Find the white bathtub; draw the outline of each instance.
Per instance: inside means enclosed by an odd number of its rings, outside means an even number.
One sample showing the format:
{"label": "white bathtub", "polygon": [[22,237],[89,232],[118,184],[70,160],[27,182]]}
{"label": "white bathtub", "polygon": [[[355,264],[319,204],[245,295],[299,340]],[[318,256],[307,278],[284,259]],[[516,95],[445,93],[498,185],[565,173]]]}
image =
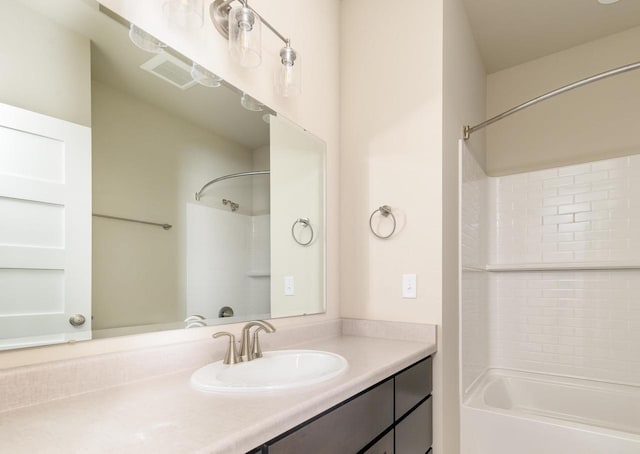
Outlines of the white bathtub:
{"label": "white bathtub", "polygon": [[465,399],[461,409],[461,435],[462,454],[640,454],[640,388],[636,387],[554,376],[497,369],[491,369],[476,381]]}

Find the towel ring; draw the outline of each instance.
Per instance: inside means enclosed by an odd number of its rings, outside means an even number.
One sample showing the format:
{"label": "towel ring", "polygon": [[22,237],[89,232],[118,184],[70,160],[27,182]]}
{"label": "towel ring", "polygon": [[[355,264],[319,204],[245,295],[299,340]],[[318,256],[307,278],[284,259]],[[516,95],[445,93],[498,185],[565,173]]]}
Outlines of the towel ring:
{"label": "towel ring", "polygon": [[[370,229],[375,236],[381,239],[387,239],[391,237],[394,233],[396,228],[396,219],[392,212],[391,207],[387,205],[384,205],[373,211],[370,217],[369,222]],[[372,222],[374,215],[379,212],[385,218],[390,216],[393,222],[393,227],[391,232],[386,236],[378,234],[373,227]]]}
{"label": "towel ring", "polygon": [[[291,233],[293,238],[295,242],[302,246],[306,246],[310,245],[314,238],[314,231],[310,223],[309,218],[300,218],[295,220],[291,228]],[[309,228],[311,232],[311,237],[307,242],[303,242],[298,239],[295,233],[295,227],[298,223],[302,224],[304,228]]]}

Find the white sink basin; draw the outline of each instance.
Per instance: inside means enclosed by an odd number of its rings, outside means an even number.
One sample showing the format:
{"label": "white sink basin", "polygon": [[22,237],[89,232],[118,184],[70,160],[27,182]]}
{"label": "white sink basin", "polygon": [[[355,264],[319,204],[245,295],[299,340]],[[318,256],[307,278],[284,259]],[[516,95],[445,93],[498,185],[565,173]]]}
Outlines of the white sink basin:
{"label": "white sink basin", "polygon": [[339,355],[329,352],[309,350],[283,350],[279,351],[264,352],[263,357],[247,362],[230,365],[225,365],[220,361],[204,366],[191,375],[191,384],[195,389],[206,392],[239,393],[286,390],[315,384],[336,377],[347,369],[348,365],[346,359]]}

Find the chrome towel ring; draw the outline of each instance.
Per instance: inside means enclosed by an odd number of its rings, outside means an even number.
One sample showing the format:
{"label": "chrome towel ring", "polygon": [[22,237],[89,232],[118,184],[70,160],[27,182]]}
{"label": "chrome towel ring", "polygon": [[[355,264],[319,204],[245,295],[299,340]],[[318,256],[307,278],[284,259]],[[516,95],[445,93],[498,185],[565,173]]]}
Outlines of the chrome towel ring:
{"label": "chrome towel ring", "polygon": [[[396,219],[392,212],[391,206],[384,205],[373,211],[370,217],[369,222],[370,229],[375,236],[381,239],[387,239],[391,237],[394,233],[396,228]],[[393,227],[390,233],[386,236],[378,234],[373,227],[372,222],[374,215],[379,212],[385,218],[390,216],[393,222]]]}
{"label": "chrome towel ring", "polygon": [[[314,238],[314,231],[310,223],[309,218],[299,218],[292,223],[291,232],[293,238],[295,242],[302,246],[306,246],[310,245]],[[303,228],[309,228],[311,234],[309,239],[306,243],[299,240],[295,233],[295,228],[297,224],[302,224]]]}

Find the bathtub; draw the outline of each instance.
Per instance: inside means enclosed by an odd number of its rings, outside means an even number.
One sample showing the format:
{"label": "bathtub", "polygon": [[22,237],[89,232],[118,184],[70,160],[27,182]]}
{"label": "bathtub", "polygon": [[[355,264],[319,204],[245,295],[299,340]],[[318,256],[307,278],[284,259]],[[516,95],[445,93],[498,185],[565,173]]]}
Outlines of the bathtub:
{"label": "bathtub", "polygon": [[549,375],[490,368],[477,380],[468,392],[461,409],[461,454],[640,454],[640,387],[622,385]]}

